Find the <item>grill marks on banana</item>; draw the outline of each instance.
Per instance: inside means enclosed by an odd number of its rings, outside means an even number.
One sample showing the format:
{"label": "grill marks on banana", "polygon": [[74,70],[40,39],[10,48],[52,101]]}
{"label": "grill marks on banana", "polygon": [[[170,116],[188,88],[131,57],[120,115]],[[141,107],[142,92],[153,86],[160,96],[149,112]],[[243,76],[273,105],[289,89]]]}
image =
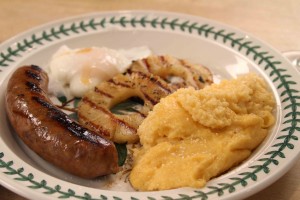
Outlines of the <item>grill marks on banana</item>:
{"label": "grill marks on banana", "polygon": [[[184,87],[188,87],[191,86],[197,89],[201,89],[207,85],[209,85],[213,82],[212,75],[209,69],[201,65],[191,63],[183,59],[178,59],[167,55],[162,56],[151,56],[147,58],[133,62],[129,70],[132,72],[137,71],[146,73],[150,73],[158,76],[168,82],[170,87],[172,87],[176,89]],[[175,77],[180,78],[184,81],[178,82],[173,82],[169,80],[170,77]]]}
{"label": "grill marks on banana", "polygon": [[111,79],[107,81],[109,82],[116,85],[117,86],[119,86],[127,88],[131,88],[131,86],[125,83],[119,82],[115,82],[115,80],[114,79]]}
{"label": "grill marks on banana", "polygon": [[[118,125],[123,126],[127,128],[132,130],[134,132],[138,131],[136,129],[136,128],[130,126],[129,124],[122,120],[117,118],[117,117],[110,112],[108,110],[103,107],[99,106],[86,97],[85,97],[81,100],[85,103],[88,104],[91,108],[96,110],[101,114],[100,112],[103,112],[101,113],[107,115],[114,121],[115,121]],[[103,135],[104,133],[104,136],[109,137],[111,133],[102,126],[98,124],[96,124],[92,122],[87,119],[86,120],[86,125],[91,126],[98,130],[100,130]],[[78,117],[85,118],[85,116],[83,115],[81,115]]]}
{"label": "grill marks on banana", "polygon": [[172,92],[172,88],[171,90],[166,83],[160,78],[157,76],[152,75],[154,74],[149,73],[145,73],[138,71],[134,72],[129,73],[131,74],[138,74],[136,75],[140,76],[145,79],[149,79],[146,81],[150,81],[156,84],[163,89],[170,93]]}
{"label": "grill marks on banana", "polygon": [[[159,78],[149,74],[145,74],[141,72],[132,72],[125,74],[120,74],[110,80],[99,85],[91,92],[84,97],[81,101],[78,108],[79,109],[78,114],[80,123],[89,128],[116,142],[135,142],[138,140],[137,131],[138,126],[155,104],[158,103],[161,97],[169,94],[173,91],[163,82]],[[144,105],[141,109],[127,115],[121,115],[113,114],[110,110],[113,106],[133,96],[137,96],[144,100]]]}
{"label": "grill marks on banana", "polygon": [[99,93],[109,98],[113,98],[114,97],[110,94],[103,91],[96,87],[95,87],[94,91],[95,93]]}
{"label": "grill marks on banana", "polygon": [[[98,85],[94,90],[88,92],[79,104],[78,109],[78,114],[80,123],[92,130],[117,143],[133,143],[138,142],[137,129],[154,105],[158,103],[160,99],[176,91],[178,88],[191,86],[197,89],[200,89],[212,83],[212,76],[209,70],[203,66],[190,64],[184,60],[175,58],[170,56],[152,56],[136,61],[134,61],[126,73],[117,75],[111,79]],[[135,112],[121,115],[112,113],[110,109],[121,102],[131,97],[140,97],[145,103]],[[166,81],[169,76],[178,76],[182,78],[184,82],[174,83]]]}

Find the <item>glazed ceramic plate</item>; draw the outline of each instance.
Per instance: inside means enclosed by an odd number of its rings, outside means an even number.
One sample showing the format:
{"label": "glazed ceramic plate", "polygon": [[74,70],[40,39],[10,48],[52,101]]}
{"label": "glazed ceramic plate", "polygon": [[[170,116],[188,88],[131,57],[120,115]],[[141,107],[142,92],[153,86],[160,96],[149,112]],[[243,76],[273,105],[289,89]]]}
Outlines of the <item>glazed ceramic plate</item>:
{"label": "glazed ceramic plate", "polygon": [[[0,46],[0,111],[1,117],[0,134],[0,181],[3,186],[27,198],[34,199],[55,199],[59,198],[70,199],[163,199],[229,199],[244,198],[261,190],[282,176],[292,165],[300,153],[299,124],[299,112],[300,102],[299,98],[300,76],[296,69],[278,52],[268,45],[246,33],[219,23],[202,18],[172,13],[137,11],[98,13],[59,21],[36,28],[15,37]],[[72,48],[78,47],[103,46],[116,49],[140,46],[147,46],[156,54],[167,54],[202,64],[210,68],[216,81],[223,79],[231,79],[250,72],[255,72],[265,79],[275,97],[277,104],[274,114],[277,120],[269,135],[247,160],[235,168],[220,176],[213,179],[203,188],[181,188],[172,190],[152,192],[138,192],[133,190],[128,182],[114,182],[112,187],[108,187],[104,184],[109,178],[102,178],[95,180],[83,180],[61,171],[38,157],[19,141],[15,135],[7,119],[4,106],[4,95],[8,78],[13,71],[20,66],[30,64],[45,66],[54,52],[62,45],[67,45]]]}

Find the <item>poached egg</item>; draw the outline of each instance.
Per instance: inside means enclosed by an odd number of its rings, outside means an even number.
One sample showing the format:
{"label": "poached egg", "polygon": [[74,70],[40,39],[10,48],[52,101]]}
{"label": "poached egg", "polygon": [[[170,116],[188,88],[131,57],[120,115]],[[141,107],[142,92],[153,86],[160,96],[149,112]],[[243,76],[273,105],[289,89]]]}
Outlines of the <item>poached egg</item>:
{"label": "poached egg", "polygon": [[74,97],[82,97],[88,90],[92,89],[101,82],[108,80],[117,74],[125,72],[130,65],[132,61],[148,57],[151,53],[150,49],[145,46],[128,49],[124,49],[116,50],[104,47],[92,47],[72,49],[65,45],[59,48],[53,55],[48,65],[47,64],[46,70],[49,76],[49,92],[57,96],[65,95],[68,99]]}

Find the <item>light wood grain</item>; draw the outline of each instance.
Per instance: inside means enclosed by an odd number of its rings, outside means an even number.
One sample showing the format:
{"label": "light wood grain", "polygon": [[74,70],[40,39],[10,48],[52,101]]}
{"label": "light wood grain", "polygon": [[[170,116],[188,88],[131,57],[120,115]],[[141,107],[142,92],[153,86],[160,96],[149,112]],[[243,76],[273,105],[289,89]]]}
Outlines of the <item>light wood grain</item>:
{"label": "light wood grain", "polygon": [[[214,20],[239,28],[268,43],[279,51],[300,50],[300,0],[225,0],[221,1],[217,0],[122,0],[91,0],[87,1],[79,0],[59,0],[55,1],[49,0],[0,0],[0,25],[1,29],[0,34],[0,43],[28,29],[56,20],[67,17],[95,12],[115,10],[133,10],[137,9],[148,10],[158,10],[176,12],[190,14],[207,18]],[[258,199],[263,200],[275,199],[294,200],[300,199],[300,161],[297,162],[283,177],[260,192],[248,198],[247,200],[254,200]],[[23,200],[24,198],[0,186],[0,200]]]}

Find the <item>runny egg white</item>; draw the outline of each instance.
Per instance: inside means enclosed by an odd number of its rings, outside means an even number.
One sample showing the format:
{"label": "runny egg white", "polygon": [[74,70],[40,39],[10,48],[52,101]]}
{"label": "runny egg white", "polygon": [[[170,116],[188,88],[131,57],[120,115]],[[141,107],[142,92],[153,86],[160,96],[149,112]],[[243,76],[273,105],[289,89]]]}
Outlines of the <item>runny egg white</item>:
{"label": "runny egg white", "polygon": [[128,49],[116,50],[103,47],[93,47],[72,49],[64,45],[55,52],[46,68],[49,76],[49,92],[57,96],[63,95],[69,98],[76,97],[82,97],[84,93],[93,88],[98,84],[111,78],[116,74],[125,72],[133,60],[142,59],[152,54],[149,48],[144,46]]}

